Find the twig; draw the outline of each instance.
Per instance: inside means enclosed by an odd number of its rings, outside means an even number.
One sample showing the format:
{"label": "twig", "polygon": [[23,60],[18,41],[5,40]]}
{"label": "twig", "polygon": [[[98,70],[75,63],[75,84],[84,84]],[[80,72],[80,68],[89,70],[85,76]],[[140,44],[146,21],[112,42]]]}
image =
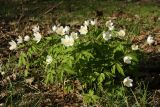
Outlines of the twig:
{"label": "twig", "polygon": [[17,26],[19,24],[21,20],[24,16],[24,10],[23,3],[22,1],[21,9],[22,11],[19,18],[18,17]]}
{"label": "twig", "polygon": [[130,107],[129,106],[128,102],[127,97],[125,97],[126,107]]}
{"label": "twig", "polygon": [[136,97],[136,96],[131,88],[130,89],[133,95],[138,106],[139,107],[140,107],[140,105]]}
{"label": "twig", "polygon": [[57,7],[63,3],[63,1],[60,2],[56,5],[55,5],[51,8],[46,11],[45,13],[41,14],[41,16],[46,14],[53,10],[53,9]]}

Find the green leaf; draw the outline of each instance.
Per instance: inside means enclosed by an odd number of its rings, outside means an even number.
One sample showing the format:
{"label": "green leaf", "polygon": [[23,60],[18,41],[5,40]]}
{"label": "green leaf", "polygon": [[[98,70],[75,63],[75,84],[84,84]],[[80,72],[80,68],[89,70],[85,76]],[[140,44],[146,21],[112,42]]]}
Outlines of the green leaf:
{"label": "green leaf", "polygon": [[74,74],[75,73],[72,68],[73,67],[68,66],[70,65],[65,64],[62,69],[65,71],[66,71],[66,73],[70,74]]}
{"label": "green leaf", "polygon": [[26,60],[25,59],[26,55],[22,52],[20,54],[18,65],[19,67],[26,64]]}
{"label": "green leaf", "polygon": [[124,72],[120,64],[119,65],[117,62],[116,67],[118,71],[121,75],[125,76]]}
{"label": "green leaf", "polygon": [[113,65],[111,69],[111,71],[114,75],[115,73],[116,65]]}
{"label": "green leaf", "polygon": [[104,71],[105,77],[112,78],[110,77],[114,77],[114,73],[113,75],[110,71],[106,71],[105,72]]}
{"label": "green leaf", "polygon": [[104,73],[101,73],[98,78],[98,83],[102,83],[104,81],[105,77]]}
{"label": "green leaf", "polygon": [[24,72],[24,76],[27,77],[28,76],[28,72],[27,68]]}
{"label": "green leaf", "polygon": [[128,55],[131,56],[133,61],[138,62],[140,60],[137,58],[137,54],[136,53],[132,53]]}
{"label": "green leaf", "polygon": [[45,79],[45,83],[48,84],[49,80],[49,75],[48,73]]}
{"label": "green leaf", "polygon": [[99,98],[97,95],[94,95],[94,91],[93,90],[89,90],[89,92],[88,93],[83,95],[83,100],[85,104],[95,104]]}
{"label": "green leaf", "polygon": [[114,81],[110,81],[110,80],[105,83],[108,85],[112,85],[110,84]]}

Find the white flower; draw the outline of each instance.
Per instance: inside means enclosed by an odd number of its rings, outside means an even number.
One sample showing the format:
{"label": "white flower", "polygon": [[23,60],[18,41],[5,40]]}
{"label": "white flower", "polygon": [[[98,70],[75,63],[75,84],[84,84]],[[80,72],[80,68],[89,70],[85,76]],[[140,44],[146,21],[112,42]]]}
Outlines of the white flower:
{"label": "white flower", "polygon": [[19,36],[18,35],[17,44],[23,43],[23,40],[21,36]]}
{"label": "white flower", "polygon": [[32,30],[35,34],[35,32],[39,32],[40,30],[39,31],[39,27],[40,26],[36,25],[35,26],[34,25]]}
{"label": "white flower", "polygon": [[125,36],[125,30],[120,30],[118,33],[117,31],[118,35],[118,36],[123,37]]}
{"label": "white flower", "polygon": [[57,26],[55,25],[53,26],[52,27],[52,31],[55,32],[57,28]]}
{"label": "white flower", "polygon": [[74,42],[74,38],[71,36],[65,35],[65,38],[61,38],[61,43],[66,46],[73,46]]}
{"label": "white flower", "polygon": [[138,50],[139,49],[138,45],[133,44],[132,47],[131,45],[132,50]]}
{"label": "white flower", "polygon": [[65,26],[65,28],[63,29],[66,34],[69,34],[70,28],[69,26]]}
{"label": "white flower", "polygon": [[56,33],[60,35],[65,35],[65,31],[63,27],[64,26],[61,26],[56,29]]}
{"label": "white flower", "polygon": [[110,19],[109,21],[106,21],[106,27],[114,25],[113,24],[113,23]]}
{"label": "white flower", "polygon": [[84,26],[89,26],[90,23],[89,22],[91,21],[87,20],[85,21],[84,22]]}
{"label": "white flower", "polygon": [[29,41],[30,39],[30,38],[27,34],[24,38],[24,41]]}
{"label": "white flower", "polygon": [[53,60],[52,56],[48,55],[47,54],[46,63],[49,64],[53,61]]}
{"label": "white flower", "polygon": [[5,73],[6,72],[1,72],[1,75],[4,75]]}
{"label": "white flower", "polygon": [[124,86],[131,87],[133,86],[132,82],[134,81],[128,77],[126,77],[123,81]]}
{"label": "white flower", "polygon": [[110,31],[114,29],[114,26],[110,26],[108,27]]}
{"label": "white flower", "polygon": [[16,49],[17,47],[17,46],[16,42],[12,40],[13,41],[9,42],[10,46],[9,49],[12,50]]}
{"label": "white flower", "polygon": [[79,29],[80,34],[84,35],[88,33],[88,30],[87,26],[81,26],[80,31]]}
{"label": "white flower", "polygon": [[75,40],[78,39],[78,33],[74,32],[73,32],[70,34]]}
{"label": "white flower", "polygon": [[91,25],[96,25],[97,24],[97,20],[95,19],[90,21]]}
{"label": "white flower", "polygon": [[110,28],[109,29],[109,30],[113,30],[114,28],[113,24],[111,20],[110,20],[106,22],[106,27]]}
{"label": "white flower", "polygon": [[150,45],[152,45],[154,42],[154,40],[152,36],[150,34],[147,39],[147,43]]}
{"label": "white flower", "polygon": [[107,41],[111,39],[112,35],[108,32],[103,32],[103,39],[105,39]]}
{"label": "white flower", "polygon": [[34,36],[33,40],[37,41],[37,43],[40,42],[40,41],[42,37],[42,35],[38,32],[36,32],[33,34]]}
{"label": "white flower", "polygon": [[123,59],[124,63],[129,64],[131,64],[132,57],[128,56],[125,56]]}

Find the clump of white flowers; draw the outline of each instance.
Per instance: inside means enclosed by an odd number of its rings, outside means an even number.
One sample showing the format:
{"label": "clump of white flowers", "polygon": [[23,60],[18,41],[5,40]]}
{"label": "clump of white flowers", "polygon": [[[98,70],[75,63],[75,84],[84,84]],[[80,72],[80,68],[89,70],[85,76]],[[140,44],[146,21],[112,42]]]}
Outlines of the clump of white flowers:
{"label": "clump of white flowers", "polygon": [[17,48],[17,44],[13,39],[10,43],[9,41],[10,46],[9,49],[11,50],[15,50]]}
{"label": "clump of white flowers", "polygon": [[42,37],[42,35],[38,32],[34,32],[33,36],[34,34],[34,36],[33,40],[37,42],[35,43],[39,43]]}
{"label": "clump of white flowers", "polygon": [[155,41],[151,35],[149,35],[147,39],[147,43],[150,45],[152,45]]}
{"label": "clump of white flowers", "polygon": [[109,30],[113,30],[114,29],[113,22],[110,20],[106,22],[106,28],[107,26]]}
{"label": "clump of white flowers", "polygon": [[69,46],[73,46],[74,42],[74,38],[71,36],[65,35],[65,38],[61,38],[61,43],[66,46],[68,47]]}
{"label": "clump of white flowers", "polygon": [[27,34],[24,38],[24,41],[29,41],[30,39],[30,38]]}
{"label": "clump of white flowers", "polygon": [[[34,38],[32,39],[34,40],[38,43],[39,41],[40,43],[40,41],[42,37],[42,36],[39,32],[39,26],[33,26],[33,30],[32,28]],[[16,38],[17,44],[13,39],[10,43],[9,41],[10,46],[9,49],[11,50],[15,50],[17,47],[17,45],[23,43],[23,39],[22,36],[18,36],[17,40]],[[30,39],[30,38],[27,34],[24,38],[24,41],[29,41]]]}
{"label": "clump of white flowers", "polygon": [[80,34],[85,35],[88,33],[88,29],[87,26],[81,26],[80,31],[79,29]]}
{"label": "clump of white flowers", "polygon": [[132,50],[138,50],[139,49],[138,45],[133,44],[132,47],[131,45]]}
{"label": "clump of white flowers", "polygon": [[118,36],[123,37],[124,37],[126,33],[125,34],[125,30],[121,30],[117,32],[118,34]]}
{"label": "clump of white flowers", "polygon": [[23,43],[23,40],[21,36],[19,36],[18,35],[17,44]]}
{"label": "clump of white flowers", "polygon": [[128,56],[125,56],[123,59],[124,63],[129,64],[131,64],[132,57]]}
{"label": "clump of white flowers", "polygon": [[53,60],[52,56],[48,55],[47,56],[46,61],[47,65],[51,63]]}
{"label": "clump of white flowers", "polygon": [[103,34],[103,39],[107,41],[111,39],[112,36],[113,35],[108,32],[103,32],[102,36]]}
{"label": "clump of white flowers", "polygon": [[132,87],[133,86],[132,82],[134,81],[128,77],[126,77],[123,81],[124,86],[128,87]]}

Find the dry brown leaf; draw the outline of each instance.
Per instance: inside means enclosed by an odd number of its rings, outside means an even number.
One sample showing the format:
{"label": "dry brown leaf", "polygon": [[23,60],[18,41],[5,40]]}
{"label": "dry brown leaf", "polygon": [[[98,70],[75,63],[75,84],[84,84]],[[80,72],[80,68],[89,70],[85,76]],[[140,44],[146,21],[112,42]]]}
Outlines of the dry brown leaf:
{"label": "dry brown leaf", "polygon": [[32,78],[25,79],[25,82],[30,85],[31,85],[34,80],[34,77],[30,77]]}

